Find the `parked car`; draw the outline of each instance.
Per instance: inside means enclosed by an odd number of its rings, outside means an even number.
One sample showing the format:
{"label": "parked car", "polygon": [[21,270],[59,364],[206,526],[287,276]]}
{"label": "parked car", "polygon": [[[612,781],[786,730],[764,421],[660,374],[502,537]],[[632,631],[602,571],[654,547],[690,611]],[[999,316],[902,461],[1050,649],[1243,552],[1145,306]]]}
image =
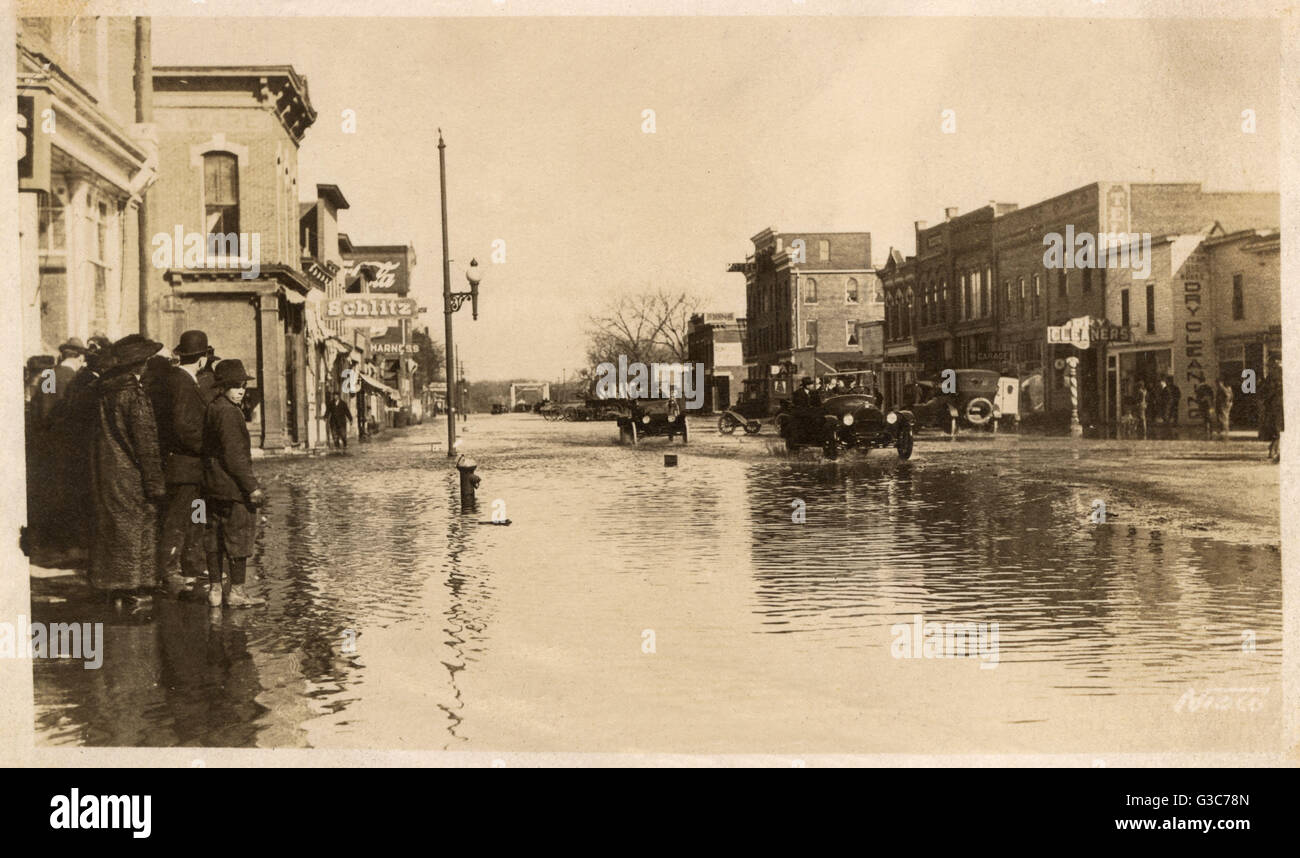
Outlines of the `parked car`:
{"label": "parked car", "polygon": [[496,415],[506,413],[507,409],[503,403],[493,403],[491,407],[491,414]]}
{"label": "parked car", "polygon": [[971,428],[988,428],[995,432],[1002,418],[1019,416],[1019,379],[1001,376],[997,371],[978,369],[956,369],[955,374],[955,392],[944,394],[942,381],[921,381],[909,386],[910,391],[905,390],[905,396],[911,400],[917,427],[934,427],[955,435],[962,424]]}
{"label": "parked car", "polygon": [[781,437],[785,439],[787,450],[793,451],[805,446],[820,446],[827,459],[835,460],[843,449],[895,448],[900,460],[907,460],[913,452],[913,414],[906,410],[881,410],[873,396],[862,393],[836,395],[824,401],[820,408],[787,411],[778,422]]}
{"label": "parked car", "polygon": [[689,442],[689,431],[686,419],[685,401],[680,398],[627,400],[617,419],[620,443],[636,444],[645,437],[666,436],[670,441],[679,435],[684,445]]}

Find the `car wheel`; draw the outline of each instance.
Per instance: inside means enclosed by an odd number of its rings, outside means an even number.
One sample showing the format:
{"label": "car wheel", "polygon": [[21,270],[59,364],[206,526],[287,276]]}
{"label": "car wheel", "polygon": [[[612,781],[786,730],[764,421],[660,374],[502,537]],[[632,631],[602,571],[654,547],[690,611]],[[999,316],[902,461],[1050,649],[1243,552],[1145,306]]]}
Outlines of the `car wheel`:
{"label": "car wheel", "polygon": [[689,438],[689,429],[684,417],[683,415],[682,420],[681,438],[683,445],[687,445]]}
{"label": "car wheel", "polygon": [[632,443],[634,446],[638,444],[639,440],[639,435],[637,425],[635,421],[630,423],[630,431]]}
{"label": "car wheel", "polygon": [[749,420],[744,427],[744,431],[746,435],[756,435],[762,430],[761,422],[756,420]]}
{"label": "car wheel", "polygon": [[912,430],[910,424],[905,424],[900,428],[898,440],[896,446],[899,459],[905,461],[909,459],[912,453],[914,442]]}
{"label": "car wheel", "polygon": [[730,435],[734,433],[736,426],[736,421],[727,414],[723,414],[719,419],[718,424],[718,429],[720,434]]}

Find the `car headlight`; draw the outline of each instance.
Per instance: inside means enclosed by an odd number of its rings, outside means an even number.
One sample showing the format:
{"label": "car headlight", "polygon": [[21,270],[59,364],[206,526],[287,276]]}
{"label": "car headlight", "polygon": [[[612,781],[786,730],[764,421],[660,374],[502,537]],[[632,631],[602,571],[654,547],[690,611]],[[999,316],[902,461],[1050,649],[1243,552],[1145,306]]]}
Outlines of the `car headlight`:
{"label": "car headlight", "polygon": [[644,415],[641,419],[642,424],[648,424],[652,421],[649,415]]}
{"label": "car headlight", "polygon": [[994,419],[1000,419],[1002,415],[999,409],[994,409],[993,414]]}
{"label": "car headlight", "polygon": [[677,414],[667,414],[667,422],[675,422],[677,418]]}
{"label": "car headlight", "polygon": [[885,419],[887,423],[892,425],[898,421],[898,416],[897,412],[892,411],[887,414]]}
{"label": "car headlight", "polygon": [[848,426],[852,426],[854,422],[854,416],[850,413],[846,413],[842,418],[843,425]]}

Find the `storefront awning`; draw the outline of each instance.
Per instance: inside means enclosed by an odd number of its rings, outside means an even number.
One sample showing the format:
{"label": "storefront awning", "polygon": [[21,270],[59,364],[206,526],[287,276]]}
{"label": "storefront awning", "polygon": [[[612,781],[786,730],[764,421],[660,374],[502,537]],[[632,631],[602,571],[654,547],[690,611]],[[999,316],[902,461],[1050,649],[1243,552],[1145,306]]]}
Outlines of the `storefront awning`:
{"label": "storefront awning", "polygon": [[396,400],[400,398],[400,393],[395,389],[364,375],[358,376],[363,384]]}

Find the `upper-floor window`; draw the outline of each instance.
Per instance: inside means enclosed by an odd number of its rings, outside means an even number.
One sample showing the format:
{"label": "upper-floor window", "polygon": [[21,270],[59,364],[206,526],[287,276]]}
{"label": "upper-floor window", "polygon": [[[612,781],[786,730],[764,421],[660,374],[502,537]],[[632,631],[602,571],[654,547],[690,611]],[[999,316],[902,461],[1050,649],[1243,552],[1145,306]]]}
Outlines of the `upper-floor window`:
{"label": "upper-floor window", "polygon": [[1156,327],[1155,300],[1155,285],[1149,282],[1146,287],[1146,333],[1155,333]]}
{"label": "upper-floor window", "polygon": [[220,234],[239,233],[239,183],[237,158],[234,154],[223,152],[213,152],[204,155],[204,186],[205,230],[207,234]]}
{"label": "upper-floor window", "polygon": [[830,260],[830,242],[827,240],[819,240],[818,244],[819,252],[819,261],[826,262]]}
{"label": "upper-floor window", "polygon": [[857,335],[857,322],[852,320],[846,321],[846,342],[848,346],[856,346],[859,342]]}
{"label": "upper-floor window", "polygon": [[1082,272],[1082,292],[1085,294],[1090,294],[1092,287],[1092,269],[1085,267]]}
{"label": "upper-floor window", "polygon": [[941,282],[940,293],[940,298],[938,310],[939,312],[939,322],[947,322],[947,310],[949,306],[949,292],[945,281]]}
{"label": "upper-floor window", "polygon": [[1121,290],[1120,296],[1121,300],[1121,327],[1127,328],[1131,325],[1130,302],[1130,290],[1126,288]]}
{"label": "upper-floor window", "polygon": [[805,285],[804,295],[806,303],[817,303],[817,284],[815,279],[807,277]]}
{"label": "upper-floor window", "polygon": [[845,297],[846,303],[855,304],[859,303],[859,286],[858,281],[854,278],[849,278],[846,283],[845,292]]}
{"label": "upper-floor window", "polygon": [[805,328],[805,346],[817,347],[817,320],[807,320]]}
{"label": "upper-floor window", "polygon": [[959,310],[958,319],[963,320],[970,318],[971,298],[971,294],[970,285],[966,275],[962,274],[960,277],[960,291],[959,295],[961,303]]}
{"label": "upper-floor window", "polygon": [[1232,318],[1235,320],[1243,320],[1245,317],[1244,304],[1244,295],[1243,276],[1240,274],[1234,274],[1232,284]]}
{"label": "upper-floor window", "polygon": [[1033,274],[1033,281],[1032,308],[1032,316],[1035,320],[1041,316],[1041,278],[1039,274]]}
{"label": "upper-floor window", "polygon": [[40,195],[42,200],[39,211],[38,250],[42,258],[41,265],[62,265],[62,258],[66,255],[67,243],[67,211],[64,201],[68,192],[64,186],[57,186],[48,193]]}
{"label": "upper-floor window", "polygon": [[1068,273],[1063,269],[1058,269],[1058,296],[1061,298],[1066,298],[1068,293]]}
{"label": "upper-floor window", "polygon": [[991,267],[986,267],[980,293],[980,299],[981,317],[990,317],[993,313],[993,301],[995,286],[992,276],[992,272]]}
{"label": "upper-floor window", "polygon": [[1005,296],[1004,300],[1003,313],[1004,317],[1009,318],[1011,317],[1014,298],[1012,282],[1009,279],[1004,282],[1004,292]]}

